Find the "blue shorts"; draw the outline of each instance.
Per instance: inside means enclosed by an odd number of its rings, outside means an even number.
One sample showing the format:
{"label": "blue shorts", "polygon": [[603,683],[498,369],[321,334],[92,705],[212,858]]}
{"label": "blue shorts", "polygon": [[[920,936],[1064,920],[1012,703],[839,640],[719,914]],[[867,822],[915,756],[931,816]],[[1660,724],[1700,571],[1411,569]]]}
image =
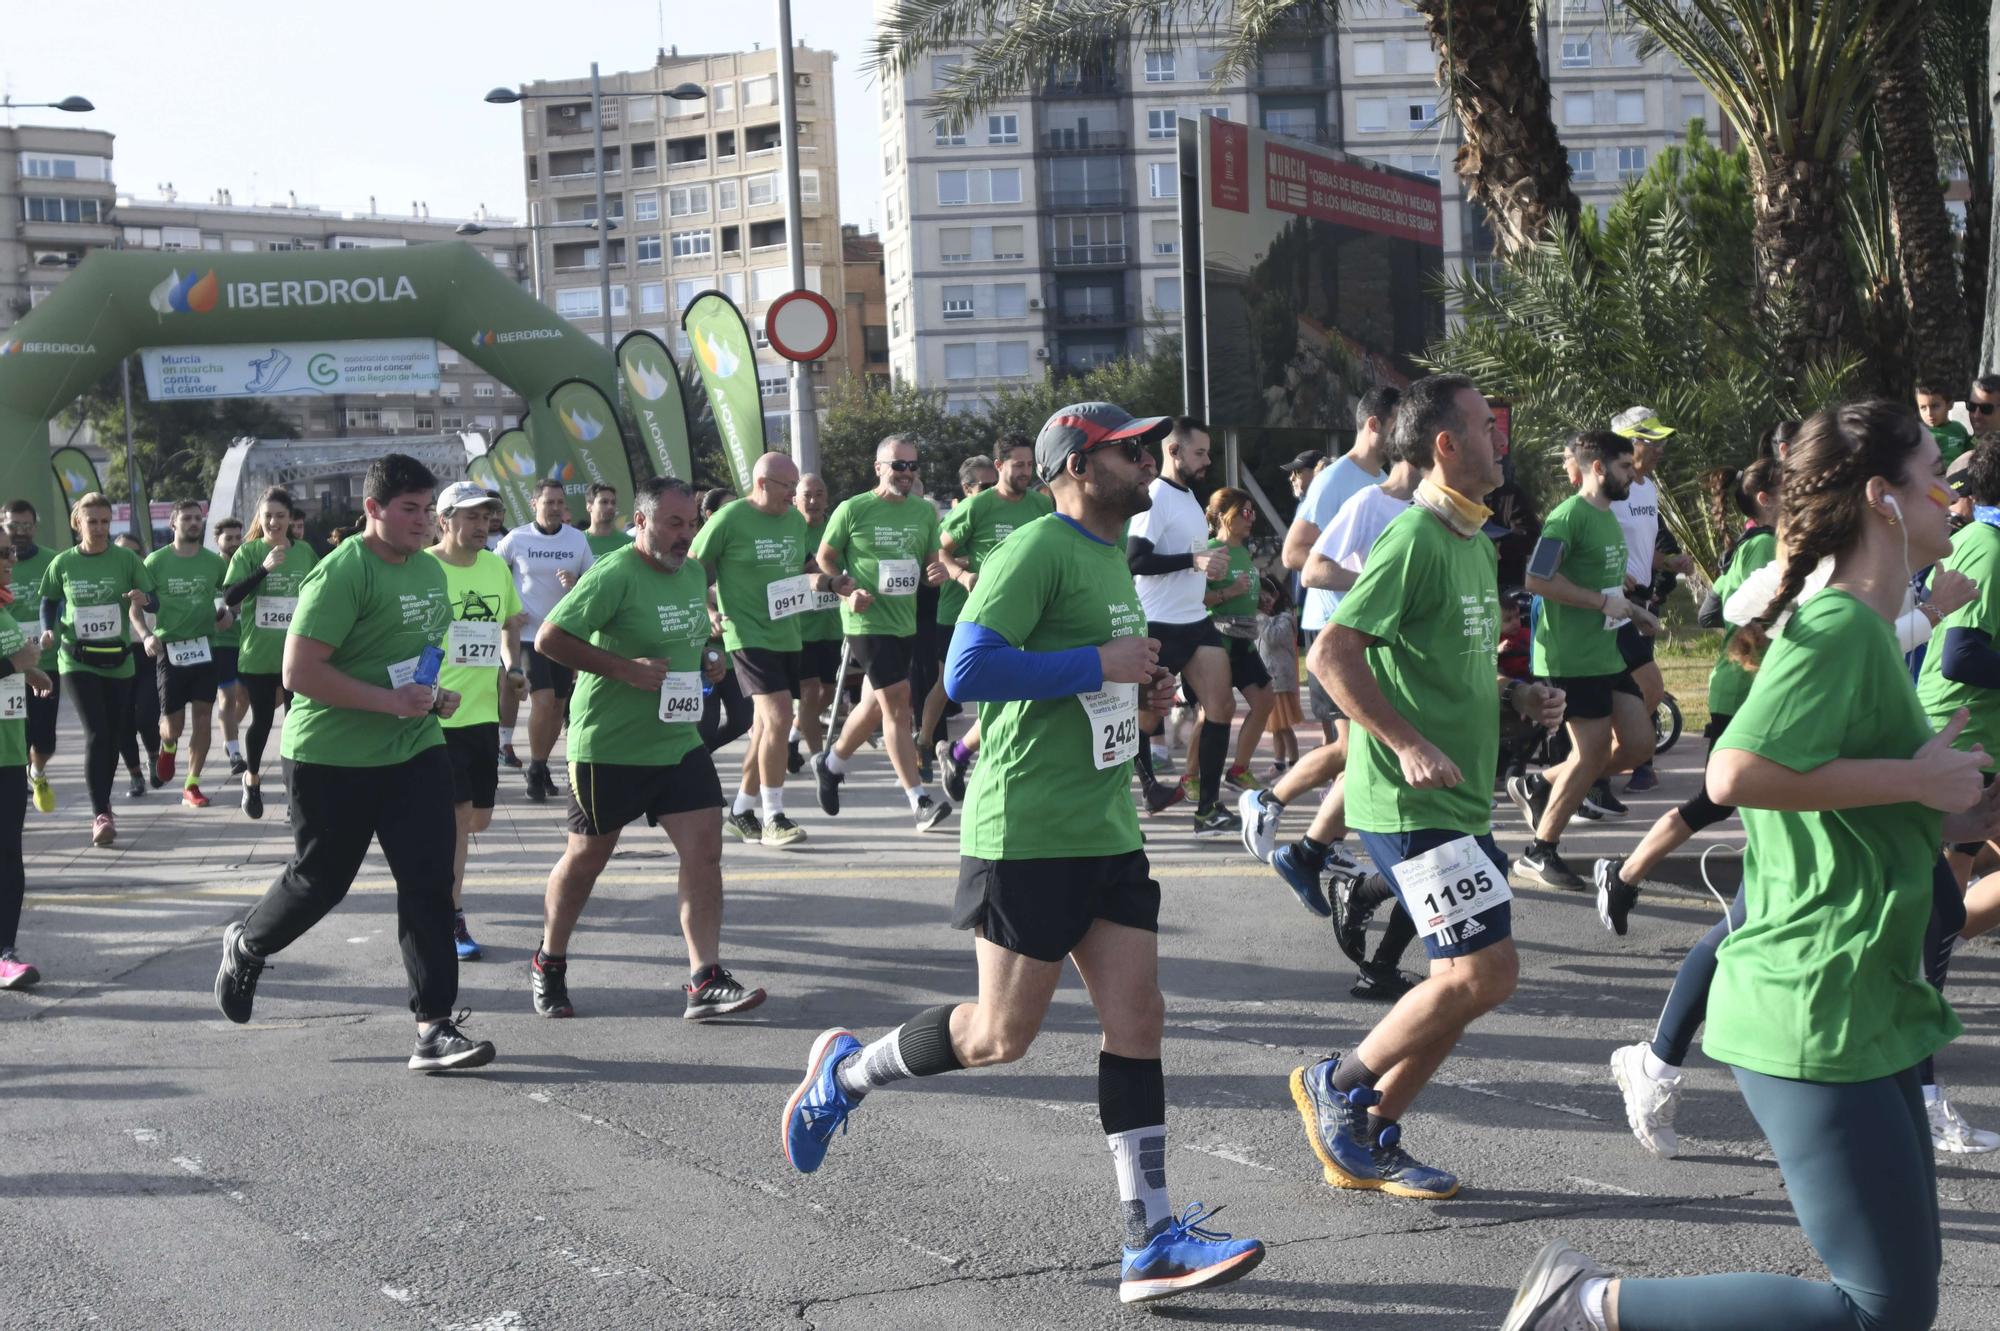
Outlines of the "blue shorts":
{"label": "blue shorts", "polygon": [[[1456,830],[1422,830],[1384,833],[1360,831],[1361,840],[1375,866],[1396,893],[1406,912],[1415,920],[1420,914],[1406,899],[1393,868],[1410,858],[1467,835]],[[1428,955],[1432,960],[1466,956],[1511,936],[1511,901],[1488,908],[1435,936],[1422,938]],[[1505,874],[1510,868],[1510,862],[1488,833],[1474,838],[1481,849]]]}

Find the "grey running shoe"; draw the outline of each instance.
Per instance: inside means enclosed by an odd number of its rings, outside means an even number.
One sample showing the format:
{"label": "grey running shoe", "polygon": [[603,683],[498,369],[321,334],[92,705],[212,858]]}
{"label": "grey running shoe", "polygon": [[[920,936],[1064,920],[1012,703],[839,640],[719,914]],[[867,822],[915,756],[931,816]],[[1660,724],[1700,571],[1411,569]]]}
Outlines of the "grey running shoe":
{"label": "grey running shoe", "polygon": [[1593,1324],[1583,1310],[1580,1289],[1588,1278],[1609,1277],[1614,1273],[1559,1239],[1551,1241],[1541,1250],[1524,1277],[1501,1331],[1593,1331]]}

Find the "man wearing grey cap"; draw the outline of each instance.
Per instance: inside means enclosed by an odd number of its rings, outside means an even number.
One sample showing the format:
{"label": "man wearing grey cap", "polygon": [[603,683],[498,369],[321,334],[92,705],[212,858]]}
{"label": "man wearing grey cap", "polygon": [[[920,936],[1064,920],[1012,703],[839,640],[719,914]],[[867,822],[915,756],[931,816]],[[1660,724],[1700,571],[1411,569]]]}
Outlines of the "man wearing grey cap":
{"label": "man wearing grey cap", "polygon": [[1162,1042],[1164,1007],[1157,980],[1159,887],[1152,879],[1129,790],[1140,706],[1164,707],[1171,691],[1120,544],[1124,523],[1149,508],[1153,463],[1146,447],[1172,427],[1169,418],[1135,419],[1109,403],[1063,407],[1045,425],[1035,445],[1036,468],[1054,492],[1056,512],[1018,527],[988,558],[956,626],[945,674],[951,697],[983,703],[984,743],[965,806],[955,927],[974,930],[979,979],[977,1002],[933,1007],[865,1046],[845,1028],[823,1031],[809,1053],[805,1078],[787,1104],[781,1133],[790,1163],[804,1174],[819,1169],[830,1141],[866,1095],[903,1080],[1017,1061],[1039,1033],[1067,960],[1082,974],[1102,1028],[1097,1081],[1100,1118],[1114,1162],[1124,1236],[1120,1302],[1152,1301],[1239,1279],[1263,1260],[1263,1243],[1214,1232],[1198,1203],[1177,1214],[1168,1206]]}

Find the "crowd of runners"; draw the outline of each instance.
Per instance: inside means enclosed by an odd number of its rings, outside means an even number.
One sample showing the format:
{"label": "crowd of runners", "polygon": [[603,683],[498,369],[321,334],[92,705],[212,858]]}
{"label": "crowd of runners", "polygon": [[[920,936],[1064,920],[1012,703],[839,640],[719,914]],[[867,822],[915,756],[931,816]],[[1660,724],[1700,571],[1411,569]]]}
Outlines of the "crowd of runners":
{"label": "crowd of runners", "polygon": [[[296,852],[251,911],[225,930],[214,996],[230,1021],[250,1021],[262,971],[341,902],[374,844],[393,876],[419,1072],[475,1069],[496,1057],[457,1008],[459,965],[482,955],[464,911],[479,895],[473,838],[490,826],[504,769],[522,768],[526,800],[563,799],[566,845],[551,872],[526,997],[542,1017],[572,1017],[571,947],[593,888],[628,827],[656,823],[674,846],[690,1021],[742,1013],[767,999],[723,964],[724,839],[785,851],[808,844],[816,816],[787,809],[787,781],[801,775],[818,818],[835,819],[857,765],[887,765],[917,834],[960,833],[954,927],[972,933],[978,991],[867,1039],[836,1026],[814,1040],[779,1125],[790,1165],[814,1173],[867,1095],[900,1082],[1020,1060],[1037,1037],[1066,965],[1076,966],[1101,1024],[1097,1099],[1118,1189],[1122,1301],[1145,1302],[1233,1282],[1264,1260],[1264,1244],[1216,1230],[1203,1203],[1169,1204],[1158,919],[1146,828],[1242,844],[1335,931],[1382,1019],[1284,1080],[1329,1186],[1444,1201],[1461,1190],[1452,1170],[1421,1158],[1420,1095],[1471,1027],[1515,990],[1510,880],[1593,895],[1605,929],[1624,935],[1650,874],[1693,835],[1739,816],[1747,846],[1735,899],[1682,961],[1652,1040],[1606,1052],[1638,1142],[1671,1158],[1683,1065],[1695,1039],[1736,1077],[1831,1281],[1762,1274],[1630,1280],[1553,1241],[1525,1276],[1508,1329],[1929,1327],[1942,1259],[1932,1152],[2000,1149],[1940,1093],[1933,1061],[1961,1031],[1944,992],[1953,947],[2000,920],[2000,802],[1987,753],[2000,736],[2000,437],[1976,444],[1895,403],[1850,403],[1776,429],[1753,464],[1716,479],[1721,565],[1698,589],[1699,622],[1727,630],[1709,685],[1705,784],[1621,855],[1580,872],[1561,853],[1571,820],[1624,817],[1618,793],[1652,789],[1660,616],[1677,579],[1697,572],[1664,528],[1657,471],[1674,431],[1644,406],[1572,438],[1564,456],[1572,494],[1532,527],[1518,520],[1500,422],[1472,380],[1444,374],[1362,396],[1349,451],[1290,463],[1298,506],[1275,567],[1253,557],[1254,497],[1223,485],[1198,498],[1213,444],[1203,423],[1080,402],[964,464],[948,510],[920,492],[920,441],[892,434],[875,451],[875,487],[832,505],[823,481],[768,453],[742,496],[651,478],[628,497],[594,485],[579,527],[558,483],[538,490],[531,522],[507,530],[498,495],[389,454],[368,470],[363,524],[316,554],[293,496],[273,488],[244,524],[177,505],[169,544],[144,557],[117,539],[104,495],[79,498],[61,551],[42,546],[32,505],[6,504],[0,584],[0,989],[37,982],[17,949],[25,819],[88,798],[93,845],[117,843],[114,785],[122,758],[137,800],[176,779],[191,810],[233,779],[241,817],[262,818],[266,777],[282,782]],[[85,790],[58,794],[48,776],[65,692],[83,731]],[[1510,856],[1494,819],[1512,803],[1525,829]],[[1181,779],[1160,776],[1182,722],[1189,734]],[[713,754],[745,739],[732,792]],[[2000,379],[1973,389],[1974,411],[2000,404]],[[1279,832],[1295,805],[1311,806],[1295,840]],[[1275,757],[1268,783],[1253,770],[1267,734]],[[1399,964],[1421,940],[1427,972]]]}

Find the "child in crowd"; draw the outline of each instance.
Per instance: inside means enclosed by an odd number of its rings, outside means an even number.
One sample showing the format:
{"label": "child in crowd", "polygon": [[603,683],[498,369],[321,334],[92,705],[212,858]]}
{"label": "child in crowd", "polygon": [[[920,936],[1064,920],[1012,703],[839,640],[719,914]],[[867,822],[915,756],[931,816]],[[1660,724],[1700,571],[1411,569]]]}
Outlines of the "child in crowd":
{"label": "child in crowd", "polygon": [[1956,400],[1955,391],[1932,383],[1921,383],[1915,390],[1915,401],[1919,414],[1937,442],[1943,462],[1947,466],[1970,447],[1971,437],[1966,427],[1950,419],[1949,413]]}
{"label": "child in crowd", "polygon": [[1300,680],[1296,616],[1283,587],[1268,574],[1261,579],[1257,633],[1257,648],[1270,679],[1274,702],[1267,725],[1274,752],[1274,771],[1281,774],[1298,759],[1299,747],[1295,728],[1304,720],[1299,697]]}

